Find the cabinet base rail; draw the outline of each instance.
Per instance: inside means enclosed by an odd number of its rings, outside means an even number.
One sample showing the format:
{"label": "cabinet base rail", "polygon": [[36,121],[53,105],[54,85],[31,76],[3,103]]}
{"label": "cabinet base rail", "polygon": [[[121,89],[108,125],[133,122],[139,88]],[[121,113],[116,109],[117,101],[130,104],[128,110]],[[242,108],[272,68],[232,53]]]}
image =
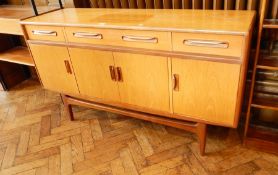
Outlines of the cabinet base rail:
{"label": "cabinet base rail", "polygon": [[155,115],[142,112],[135,111],[127,109],[119,108],[112,106],[102,104],[84,100],[79,99],[69,96],[62,94],[61,95],[63,101],[66,114],[73,122],[74,118],[74,115],[72,109],[72,105],[86,107],[98,110],[101,110],[118,114],[135,118],[160,124],[177,128],[194,133],[197,135],[199,142],[200,155],[204,155],[205,151],[206,140],[207,124],[198,122],[193,122],[167,118],[162,116]]}

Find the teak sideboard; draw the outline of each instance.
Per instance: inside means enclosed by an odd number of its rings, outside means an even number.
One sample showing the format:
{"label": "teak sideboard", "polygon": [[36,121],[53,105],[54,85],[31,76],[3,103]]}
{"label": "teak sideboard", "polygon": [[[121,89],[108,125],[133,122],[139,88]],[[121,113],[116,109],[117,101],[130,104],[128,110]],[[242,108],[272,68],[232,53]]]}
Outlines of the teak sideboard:
{"label": "teak sideboard", "polygon": [[68,115],[73,119],[72,105],[79,105],[112,112],[183,129],[197,134],[200,144],[200,151],[202,155],[205,150],[206,128],[207,124],[217,125],[229,127],[237,127],[240,114],[247,68],[249,47],[255,14],[253,11],[187,10],[163,10],[101,9],[63,9],[25,20],[21,22],[23,30],[42,84],[47,89],[61,93]]}

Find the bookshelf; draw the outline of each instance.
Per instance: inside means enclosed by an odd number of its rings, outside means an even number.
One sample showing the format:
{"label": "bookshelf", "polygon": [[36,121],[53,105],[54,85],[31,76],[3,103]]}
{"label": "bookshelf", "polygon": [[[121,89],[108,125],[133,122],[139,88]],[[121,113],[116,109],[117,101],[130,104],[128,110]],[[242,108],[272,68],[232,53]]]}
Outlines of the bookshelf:
{"label": "bookshelf", "polygon": [[244,144],[248,147],[259,149],[268,152],[278,154],[278,55],[277,42],[278,22],[276,18],[277,16],[277,6],[276,9],[275,16],[271,19],[267,19],[267,6],[269,1],[263,0],[260,13],[260,17],[258,27],[258,32],[256,50],[252,73],[250,93],[244,133]]}

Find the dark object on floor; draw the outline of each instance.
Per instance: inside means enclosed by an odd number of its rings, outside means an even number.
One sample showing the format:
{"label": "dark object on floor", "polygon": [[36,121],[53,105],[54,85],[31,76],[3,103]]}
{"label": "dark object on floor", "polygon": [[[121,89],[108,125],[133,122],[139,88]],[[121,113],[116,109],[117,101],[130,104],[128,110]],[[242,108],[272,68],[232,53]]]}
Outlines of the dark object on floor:
{"label": "dark object on floor", "polygon": [[0,5],[6,4],[7,3],[6,0],[0,0]]}

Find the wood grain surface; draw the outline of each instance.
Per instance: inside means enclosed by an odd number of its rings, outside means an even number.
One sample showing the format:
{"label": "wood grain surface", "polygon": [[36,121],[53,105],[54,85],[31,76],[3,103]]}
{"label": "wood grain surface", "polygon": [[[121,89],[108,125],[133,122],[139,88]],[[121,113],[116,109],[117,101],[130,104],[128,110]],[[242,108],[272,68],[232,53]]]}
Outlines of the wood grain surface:
{"label": "wood grain surface", "polygon": [[179,90],[173,92],[173,105],[174,113],[185,114],[194,118],[200,118],[204,120],[211,121],[228,125],[233,126],[235,117],[235,112],[239,82],[240,65],[221,63],[216,63],[204,61],[194,60],[184,60],[173,58],[172,61],[172,74],[176,74],[179,75]]}
{"label": "wood grain surface", "polygon": [[[36,67],[40,76],[42,83],[43,84],[45,88],[50,89],[55,91],[59,91],[78,94],[79,92],[76,81],[75,77],[72,71],[72,67],[70,64],[70,57],[69,57],[67,48],[62,47],[50,46],[32,45],[32,44],[28,46],[31,48]],[[71,73],[69,73],[67,69],[71,69]],[[65,65],[65,61],[69,64],[70,65]]]}
{"label": "wood grain surface", "polygon": [[[68,26],[78,26],[100,28],[132,29],[139,30],[151,30],[168,31],[191,32],[193,31],[204,32],[223,33],[238,34],[242,35],[247,34],[252,24],[252,20],[255,15],[255,11],[226,11],[196,10],[169,10],[165,9],[161,10],[157,9],[135,9],[137,10],[129,9],[73,9],[69,8],[27,19],[21,22],[23,24],[51,25]],[[224,18],[219,18],[219,16],[224,16]]]}
{"label": "wood grain surface", "polygon": [[137,54],[133,54],[117,52],[113,53],[116,67],[120,67],[122,71],[122,81],[118,83],[121,100],[124,103],[130,104],[147,108],[155,110],[166,111],[170,111],[169,106],[170,106],[169,95],[168,74],[167,57],[151,56]]}
{"label": "wood grain surface", "polygon": [[108,52],[93,50],[85,49],[69,48],[69,52],[72,62],[73,67],[76,77],[80,93],[84,95],[93,97],[106,99],[112,101],[119,102],[120,98],[118,90],[118,83],[112,80],[110,74],[109,67],[114,66],[115,68],[112,52]]}
{"label": "wood grain surface", "polygon": [[[65,116],[61,99],[59,94],[43,89],[37,81],[29,80],[18,86],[10,92],[0,92],[0,144],[1,175],[14,174],[37,174],[41,175],[48,174],[92,174],[110,174],[114,175],[137,174],[158,174],[162,175],[171,174],[213,174],[217,175],[226,174],[260,174],[273,175],[277,174],[278,156],[243,148],[237,130],[219,127],[208,127],[206,155],[200,157],[197,139],[194,135],[184,131],[123,116],[110,113],[82,108],[74,108],[74,112],[79,120],[71,122]],[[50,116],[50,128],[47,120],[43,119],[43,116]],[[45,135],[40,135],[40,130],[44,130]]]}

